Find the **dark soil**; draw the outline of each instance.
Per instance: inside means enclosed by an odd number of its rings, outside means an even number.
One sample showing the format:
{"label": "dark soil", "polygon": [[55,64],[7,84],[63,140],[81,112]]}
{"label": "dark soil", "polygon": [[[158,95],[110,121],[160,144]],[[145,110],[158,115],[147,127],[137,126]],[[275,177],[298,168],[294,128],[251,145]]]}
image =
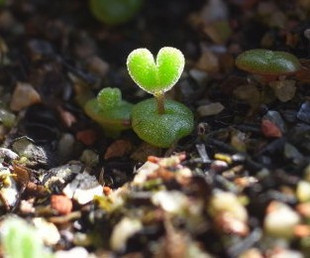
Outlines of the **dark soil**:
{"label": "dark soil", "polygon": [[[14,214],[38,228],[50,233],[41,236],[49,251],[57,257],[138,257],[310,257],[310,76],[310,46],[309,25],[310,3],[306,1],[202,0],[166,0],[146,1],[138,14],[125,24],[110,26],[97,21],[90,13],[87,1],[8,0],[0,9],[0,111],[1,169],[10,173],[1,175],[0,193],[1,213],[3,223]],[[126,69],[126,58],[131,51],[139,47],[145,47],[155,54],[162,46],[171,46],[181,49],[186,59],[186,67],[180,80],[167,97],[180,101],[191,109],[195,116],[195,131],[168,149],[160,149],[146,144],[129,129],[116,138],[107,137],[99,125],[88,117],[83,110],[82,100],[88,96],[95,96],[102,87],[119,87],[125,100],[135,103],[150,97],[139,89],[130,78]],[[259,76],[239,70],[234,63],[236,56],[247,49],[262,48],[292,53],[300,60],[302,67],[298,73],[278,76],[271,83]],[[8,187],[18,192],[11,201],[5,192]],[[8,178],[12,181],[9,186],[5,182]]]}

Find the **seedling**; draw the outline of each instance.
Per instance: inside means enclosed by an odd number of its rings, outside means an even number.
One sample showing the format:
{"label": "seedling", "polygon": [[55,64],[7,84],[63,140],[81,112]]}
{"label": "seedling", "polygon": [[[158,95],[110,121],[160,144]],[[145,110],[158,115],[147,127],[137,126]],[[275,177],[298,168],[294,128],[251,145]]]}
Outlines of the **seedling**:
{"label": "seedling", "polygon": [[133,129],[141,139],[155,146],[162,147],[168,147],[181,138],[189,134],[193,129],[193,114],[187,107],[180,103],[172,100],[164,100],[164,93],[172,88],[179,79],[183,71],[185,62],[184,57],[181,51],[175,48],[169,47],[164,47],[159,51],[155,61],[154,57],[148,49],[143,48],[137,49],[131,52],[127,59],[127,66],[129,74],[134,81],[140,88],[153,95],[155,98],[145,100],[135,105],[132,111],[132,125]]}
{"label": "seedling", "polygon": [[26,223],[24,220],[17,217],[9,217],[2,222],[1,229],[1,241],[4,248],[5,257],[24,258],[36,258],[47,257],[51,258],[52,254],[45,249],[41,238],[34,227]]}
{"label": "seedling", "polygon": [[[265,49],[254,49],[243,52],[236,59],[236,66],[240,69],[256,75],[259,80],[263,85],[268,84],[273,90],[274,94],[280,101],[285,102],[293,98],[295,94],[296,87],[294,81],[284,80],[285,76],[297,75],[301,69],[301,65],[298,59],[293,55],[287,52],[279,51],[273,51]],[[266,89],[264,86],[260,95],[260,102],[266,100],[269,94],[265,96]]]}
{"label": "seedling", "polygon": [[85,113],[95,121],[101,125],[107,135],[114,137],[118,136],[121,131],[131,128],[130,123],[130,118],[131,110],[133,105],[123,100],[122,99],[121,91],[117,88],[104,88],[98,93],[97,97],[88,101],[84,107]]}
{"label": "seedling", "polygon": [[290,75],[295,73],[299,71],[301,67],[299,60],[293,55],[289,53],[281,51],[273,51],[265,49],[254,49],[243,52],[236,59],[236,65],[239,69],[268,78],[274,79],[282,75]]}
{"label": "seedling", "polygon": [[90,0],[90,9],[94,16],[99,20],[107,24],[111,25],[115,25],[127,22],[129,20],[134,17],[135,14],[139,11],[142,4],[143,0]]}

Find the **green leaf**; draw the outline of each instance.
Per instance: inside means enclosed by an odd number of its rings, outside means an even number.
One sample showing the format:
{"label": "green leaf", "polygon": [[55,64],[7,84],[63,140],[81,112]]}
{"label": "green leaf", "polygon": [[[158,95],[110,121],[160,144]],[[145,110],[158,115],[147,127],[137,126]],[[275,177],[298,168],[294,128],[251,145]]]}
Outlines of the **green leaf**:
{"label": "green leaf", "polygon": [[52,257],[51,253],[47,252],[44,248],[43,242],[40,236],[35,228],[22,219],[17,217],[7,217],[3,222],[1,226],[1,243],[4,249],[5,257],[20,258],[31,258]]}
{"label": "green leaf", "polygon": [[156,64],[152,53],[148,49],[144,48],[140,48],[135,50],[131,52],[127,59],[127,65],[128,71],[131,77],[137,85],[147,92],[154,95],[161,92],[165,92],[171,89],[176,83],[179,79],[183,71],[185,63],[184,57],[181,51],[175,48],[171,47],[163,47],[158,53],[156,60]]}
{"label": "green leaf", "polygon": [[113,108],[117,106],[121,103],[122,98],[121,91],[117,88],[112,88],[108,87],[103,89],[98,93],[97,98],[98,103],[102,109],[109,109]]}
{"label": "green leaf", "polygon": [[194,116],[190,109],[178,102],[171,100],[165,100],[165,114],[158,114],[157,109],[157,104],[155,99],[151,98],[138,103],[132,108],[132,126],[134,131],[140,138],[154,146],[167,148],[180,139],[191,133],[194,127]]}
{"label": "green leaf", "polygon": [[277,76],[289,74],[292,74],[301,69],[301,65],[297,57],[287,52],[279,51],[274,51],[266,49],[253,49],[242,52],[237,58],[235,62],[237,67],[242,70],[256,74],[265,75],[273,75]]}
{"label": "green leaf", "polygon": [[84,105],[84,110],[87,115],[102,126],[108,136],[117,137],[121,131],[126,130],[130,128],[130,119],[131,111],[133,104],[130,103],[122,99],[121,91],[117,88],[112,88],[108,87],[103,89],[98,93],[97,97],[90,100]]}

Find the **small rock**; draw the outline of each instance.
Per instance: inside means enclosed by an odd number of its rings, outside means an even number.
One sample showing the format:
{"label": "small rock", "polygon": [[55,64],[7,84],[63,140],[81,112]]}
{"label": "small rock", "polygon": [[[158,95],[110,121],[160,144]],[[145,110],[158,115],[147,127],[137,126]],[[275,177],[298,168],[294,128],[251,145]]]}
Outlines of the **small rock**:
{"label": "small rock", "polygon": [[286,102],[292,99],[295,95],[296,89],[296,85],[295,87],[296,82],[292,80],[284,80],[282,81],[273,81],[269,83],[269,85],[274,91],[275,96],[282,102]]}
{"label": "small rock", "polygon": [[219,60],[217,56],[212,52],[208,50],[205,50],[202,54],[200,58],[196,64],[196,68],[199,69],[200,69],[208,73],[215,73],[219,71]]}
{"label": "small rock", "polygon": [[135,176],[133,182],[134,185],[138,185],[142,184],[147,180],[148,176],[154,173],[159,167],[159,165],[149,161],[148,161],[142,165],[137,171]]}
{"label": "small rock", "polygon": [[164,210],[169,213],[177,214],[181,214],[189,205],[189,201],[187,197],[182,193],[178,191],[158,191],[152,196],[152,200],[153,204],[159,206]]}
{"label": "small rock", "polygon": [[302,180],[298,182],[296,190],[296,195],[299,201],[302,202],[306,202],[310,201],[310,183],[306,181]]}
{"label": "small rock", "polygon": [[5,148],[0,148],[0,158],[4,159],[8,158],[10,160],[14,160],[18,158],[19,157],[18,154],[9,149]]}
{"label": "small rock", "polygon": [[99,162],[99,155],[94,151],[89,149],[85,149],[82,154],[80,158],[81,161],[86,165],[90,167],[92,167],[96,166]]}
{"label": "small rock", "polygon": [[104,159],[114,158],[117,157],[121,157],[129,153],[131,153],[130,152],[132,148],[131,142],[126,140],[116,140],[108,147],[106,152],[104,156]]}
{"label": "small rock", "polygon": [[307,101],[303,103],[297,114],[297,118],[302,121],[306,123],[310,124],[310,101]]}
{"label": "small rock", "polygon": [[283,121],[282,117],[279,112],[273,110],[269,110],[264,116],[263,119],[265,119],[269,120],[275,124],[281,131],[282,133],[286,132],[286,126],[284,120]]}
{"label": "small rock", "polygon": [[83,205],[93,200],[94,197],[103,195],[103,188],[98,182],[95,176],[90,176],[87,172],[83,172],[83,173],[77,175],[73,181],[66,186],[63,190],[63,192],[67,197],[75,199],[79,204]]}
{"label": "small rock", "polygon": [[57,228],[53,223],[48,222],[42,218],[36,217],[38,218],[34,218],[32,221],[38,233],[45,244],[49,245],[53,245],[57,244],[60,239],[61,238]]}
{"label": "small rock", "polygon": [[273,201],[268,205],[267,210],[267,214],[264,220],[264,229],[267,234],[274,237],[281,238],[285,238],[285,239],[293,237],[294,232],[294,228],[300,221],[300,216],[291,208],[287,205],[283,203],[277,201]]}
{"label": "small rock", "polygon": [[71,199],[68,198],[68,197],[61,195],[52,195],[51,198],[51,205],[52,209],[56,210],[60,215],[65,215],[69,214],[72,210],[73,206]]}
{"label": "small rock", "polygon": [[74,124],[75,124],[77,120],[75,116],[73,115],[75,114],[73,114],[67,110],[63,109],[62,107],[58,107],[57,109],[58,111],[63,124],[68,128],[69,128]]}
{"label": "small rock", "polygon": [[268,254],[268,258],[304,258],[305,256],[301,253],[297,251],[293,250],[275,248],[274,252]]}
{"label": "small rock", "polygon": [[109,64],[101,59],[97,56],[92,56],[86,59],[86,65],[89,71],[96,75],[101,76],[99,77],[104,78],[107,74],[109,70]]}
{"label": "small rock", "polygon": [[0,111],[0,122],[3,123],[4,126],[10,128],[13,126],[16,120],[16,116],[12,113],[8,111],[5,109],[1,108]]}
{"label": "small rock", "polygon": [[41,98],[39,94],[31,85],[26,83],[18,82],[13,93],[10,105],[10,109],[14,111],[19,111],[34,104],[39,103],[41,102]]}
{"label": "small rock", "polygon": [[48,171],[44,177],[42,181],[45,187],[46,187],[51,190],[55,188],[58,190],[61,189],[78,174],[82,172],[84,168],[84,165],[79,162],[73,161],[65,165],[53,168],[49,170]]}
{"label": "small rock", "polygon": [[208,74],[204,71],[199,70],[194,68],[189,71],[189,75],[201,86],[203,86],[207,80],[208,78]]}
{"label": "small rock", "polygon": [[242,222],[246,223],[248,219],[248,215],[246,210],[242,204],[241,204],[236,195],[233,194],[233,193],[221,191],[216,191],[211,198],[210,203],[210,212],[214,218],[215,217],[222,212],[226,212],[228,213],[234,218]]}
{"label": "small rock", "polygon": [[219,113],[224,110],[225,107],[219,102],[215,102],[217,103],[212,103],[198,107],[198,109],[197,110],[200,116],[210,116],[215,115]]}
{"label": "small rock", "polygon": [[250,248],[252,249],[249,249],[245,251],[240,254],[239,258],[262,258],[264,257],[260,250],[255,248]]}
{"label": "small rock", "polygon": [[129,238],[137,232],[141,230],[142,229],[142,225],[140,221],[137,219],[124,217],[119,223],[115,225],[110,239],[110,243],[112,250],[117,251],[122,251],[125,249],[127,240]]}
{"label": "small rock", "polygon": [[278,138],[282,137],[282,133],[278,126],[271,121],[266,119],[263,119],[261,125],[261,129],[264,135],[268,138]]}
{"label": "small rock", "polygon": [[88,130],[84,130],[77,132],[76,137],[77,140],[81,142],[87,146],[93,145],[96,141],[97,139],[97,135],[95,131],[91,129],[86,129]]}
{"label": "small rock", "polygon": [[76,141],[75,143],[75,139],[73,135],[69,133],[66,133],[62,134],[58,143],[57,150],[62,160],[67,160],[72,156],[72,152],[74,148]]}
{"label": "small rock", "polygon": [[24,157],[27,159],[27,163],[33,166],[39,164],[43,165],[47,165],[48,163],[48,159],[47,154],[43,148],[37,145],[29,138],[24,136],[19,138],[14,139],[12,146],[13,151],[15,151],[19,156]]}
{"label": "small rock", "polygon": [[291,160],[296,164],[298,164],[303,161],[304,157],[295,146],[289,143],[285,143],[284,149],[284,153],[285,157]]}
{"label": "small rock", "polygon": [[81,247],[75,247],[69,250],[66,250],[56,251],[54,257],[57,258],[90,258],[90,257],[87,250],[85,248]]}

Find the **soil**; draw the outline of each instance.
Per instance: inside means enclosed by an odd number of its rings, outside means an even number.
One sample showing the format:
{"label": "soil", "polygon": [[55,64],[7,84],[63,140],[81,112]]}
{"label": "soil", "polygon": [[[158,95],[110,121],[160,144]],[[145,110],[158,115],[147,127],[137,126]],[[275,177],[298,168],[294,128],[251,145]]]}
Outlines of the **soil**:
{"label": "soil", "polygon": [[[1,239],[5,237],[5,231],[1,228],[10,217],[18,217],[36,229],[49,253],[56,257],[225,257],[310,257],[310,76],[309,1],[239,0],[144,1],[140,11],[128,22],[117,25],[107,25],[95,19],[89,9],[88,1],[7,0],[0,8],[0,147],[1,168],[0,173]],[[142,141],[131,129],[112,137],[86,115],[83,109],[85,101],[93,97],[104,87],[118,87],[126,101],[136,103],[150,97],[134,84],[126,70],[126,58],[131,51],[144,46],[155,54],[164,46],[174,46],[182,51],[186,60],[185,69],[178,83],[165,97],[182,102],[194,112],[195,128],[192,133],[167,149],[156,148]],[[259,48],[290,52],[299,59],[301,66],[299,72],[272,76],[267,78],[238,69],[234,61],[242,51]],[[6,256],[7,248],[2,240],[1,253]]]}

